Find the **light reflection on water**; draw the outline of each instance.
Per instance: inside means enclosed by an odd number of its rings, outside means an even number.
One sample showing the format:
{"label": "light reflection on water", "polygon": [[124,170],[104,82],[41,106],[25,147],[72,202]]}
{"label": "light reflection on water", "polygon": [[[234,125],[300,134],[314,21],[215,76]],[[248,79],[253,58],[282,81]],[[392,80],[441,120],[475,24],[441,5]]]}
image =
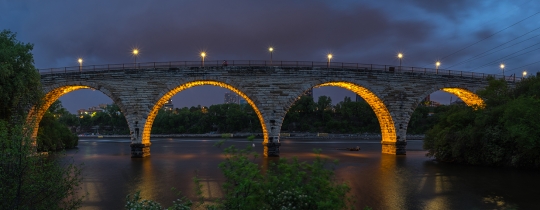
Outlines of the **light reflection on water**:
{"label": "light reflection on water", "polygon": [[[358,209],[368,206],[378,209],[501,209],[508,208],[533,209],[538,206],[537,197],[540,193],[540,182],[536,180],[540,172],[534,171],[443,164],[435,162],[425,157],[425,152],[421,150],[422,141],[408,141],[406,156],[385,155],[380,153],[381,147],[380,143],[369,141],[339,140],[292,140],[282,139],[281,157],[297,157],[301,161],[309,161],[314,159],[313,148],[320,148],[322,158],[339,159],[339,164],[335,170],[337,180],[349,183],[352,188],[351,193],[357,200],[356,205]],[[217,165],[226,157],[221,153],[222,149],[213,146],[219,139],[198,140],[194,139],[164,139],[153,139],[150,157],[142,159],[130,159],[129,139],[81,139],[78,151],[71,150],[67,153],[74,157],[76,163],[84,163],[83,170],[84,179],[82,187],[89,195],[84,198],[83,209],[122,209],[125,203],[125,195],[140,191],[143,198],[156,200],[166,206],[172,205],[172,201],[180,197],[171,188],[175,188],[195,201],[195,185],[192,179],[196,175],[201,181],[203,194],[206,198],[215,199],[224,195],[220,188],[224,179]],[[278,158],[258,158],[263,171]],[[228,143],[240,147],[251,146],[251,142],[232,139]],[[360,145],[361,152],[337,150]],[[256,144],[255,151],[262,155],[262,146]]]}

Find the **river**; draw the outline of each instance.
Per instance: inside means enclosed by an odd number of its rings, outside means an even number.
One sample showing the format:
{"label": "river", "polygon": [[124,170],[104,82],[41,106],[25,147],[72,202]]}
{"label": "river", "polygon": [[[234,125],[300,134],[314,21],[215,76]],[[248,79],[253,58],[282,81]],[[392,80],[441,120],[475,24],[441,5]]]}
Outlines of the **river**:
{"label": "river", "polygon": [[[339,164],[334,171],[338,180],[348,182],[352,189],[352,193],[356,200],[357,209],[369,206],[376,209],[540,209],[540,171],[473,166],[439,163],[425,156],[426,151],[422,150],[423,141],[408,141],[407,155],[401,156],[381,154],[381,142],[365,140],[321,139],[282,139],[281,157],[296,157],[304,161],[314,160],[313,148],[322,148],[322,156],[331,159],[339,159]],[[88,192],[83,201],[83,209],[123,209],[126,195],[140,190],[143,198],[159,201],[163,206],[170,206],[178,196],[170,189],[174,187],[185,195],[194,199],[194,184],[192,179],[196,174],[201,180],[204,195],[209,198],[219,198],[222,194],[220,187],[224,179],[217,165],[223,160],[222,148],[212,146],[220,139],[192,139],[152,138],[151,157],[140,159],[130,159],[130,140],[122,138],[100,139],[84,139],[79,140],[78,149],[67,150],[67,156],[72,158],[77,165],[82,163],[83,175],[82,192]],[[240,139],[230,139],[225,146],[233,144],[239,147],[249,146],[253,143]],[[362,151],[346,151],[337,149],[360,146]],[[263,150],[260,138],[254,149],[261,154]],[[258,158],[260,164],[268,163],[265,158]]]}

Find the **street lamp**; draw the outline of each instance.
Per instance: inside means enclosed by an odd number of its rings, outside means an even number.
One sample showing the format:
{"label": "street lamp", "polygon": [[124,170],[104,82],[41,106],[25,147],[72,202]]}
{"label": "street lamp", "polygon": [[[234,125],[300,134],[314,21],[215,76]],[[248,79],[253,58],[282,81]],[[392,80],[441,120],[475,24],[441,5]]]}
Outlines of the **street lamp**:
{"label": "street lamp", "polygon": [[436,74],[438,74],[438,69],[441,64],[440,61],[438,61],[434,64],[436,65]]}
{"label": "street lamp", "polygon": [[201,52],[200,56],[201,56],[202,60],[201,63],[203,68],[204,66],[204,61],[206,54],[205,52]]}
{"label": "street lamp", "polygon": [[399,68],[401,71],[402,62],[403,54],[402,53],[398,53],[398,55],[397,56],[400,62],[399,67],[401,68]]}
{"label": "street lamp", "polygon": [[328,60],[327,64],[327,68],[329,68],[330,62],[333,56],[332,54],[328,54],[327,56]]}
{"label": "street lamp", "polygon": [[505,76],[504,71],[505,65],[504,64],[500,64],[500,68],[502,69],[503,77],[504,79]]}
{"label": "street lamp", "polygon": [[79,70],[81,73],[82,69],[82,62],[83,62],[82,58],[79,58],[78,60],[79,66]]}
{"label": "street lamp", "polygon": [[273,47],[271,47],[268,49],[270,53],[271,58],[270,56],[270,62],[272,65],[272,59],[273,49],[274,51]]}
{"label": "street lamp", "polygon": [[139,53],[139,51],[136,47],[135,49],[133,49],[132,53],[134,57],[135,61],[135,65],[137,68],[137,57]]}
{"label": "street lamp", "polygon": [[522,76],[522,81],[523,79],[527,74],[527,72],[525,71],[523,71]]}

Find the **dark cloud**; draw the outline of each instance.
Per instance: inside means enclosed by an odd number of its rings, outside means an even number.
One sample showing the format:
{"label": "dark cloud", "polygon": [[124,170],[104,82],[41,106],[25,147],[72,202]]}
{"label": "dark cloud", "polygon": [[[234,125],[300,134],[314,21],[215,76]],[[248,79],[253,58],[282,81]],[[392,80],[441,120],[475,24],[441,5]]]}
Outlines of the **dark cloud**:
{"label": "dark cloud", "polygon": [[[400,61],[395,57],[398,52],[404,52],[403,65],[411,66],[432,67],[436,60],[444,58],[442,68],[450,66],[464,70],[476,68],[515,50],[511,48],[486,57],[461,64],[460,63],[539,26],[540,15],[513,27],[473,46],[468,46],[540,10],[540,6],[530,0],[508,1],[468,1],[464,0],[444,1],[417,0],[409,1],[390,0],[386,1],[359,1],[353,0],[331,1],[315,0],[311,1],[291,0],[258,1],[238,0],[216,1],[205,0],[122,1],[51,1],[27,0],[23,1],[0,1],[0,28],[7,28],[17,32],[21,41],[35,43],[35,65],[40,68],[74,66],[78,57],[83,57],[86,65],[134,62],[129,50],[135,47],[141,48],[141,53],[138,60],[142,62],[192,60],[199,60],[198,54],[202,49],[208,52],[207,60],[258,59],[268,59],[268,46],[274,46],[274,60],[296,60],[325,61],[325,53],[334,53],[335,61],[386,64],[395,65]],[[507,61],[517,67],[535,62],[538,56],[533,53]],[[477,70],[493,73],[497,69],[489,66]],[[530,41],[515,47],[526,47],[532,45]],[[530,36],[539,35],[540,31],[530,34]],[[539,63],[529,68],[539,68]]]}

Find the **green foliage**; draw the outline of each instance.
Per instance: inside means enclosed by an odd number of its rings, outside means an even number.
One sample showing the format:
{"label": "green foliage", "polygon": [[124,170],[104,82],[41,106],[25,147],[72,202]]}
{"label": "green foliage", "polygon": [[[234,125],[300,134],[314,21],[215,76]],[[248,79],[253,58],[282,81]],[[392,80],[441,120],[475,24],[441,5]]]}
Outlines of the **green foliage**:
{"label": "green foliage", "polygon": [[[282,131],[287,132],[297,131],[302,132],[354,133],[380,133],[380,126],[377,118],[370,105],[366,101],[354,102],[348,97],[332,107],[332,98],[325,96],[321,96],[316,104],[310,96],[302,96],[297,102],[292,105],[284,119],[282,126]],[[206,133],[212,132],[223,133],[246,132],[261,132],[260,122],[252,107],[246,105],[230,104],[217,104],[207,108],[201,106],[177,109],[171,111],[159,110],[153,124],[152,134],[165,134]],[[100,134],[128,134],[129,130],[125,119],[116,105],[109,105],[104,112],[97,113],[93,116],[85,115],[79,119],[68,119],[60,118],[69,126],[80,126],[82,133],[95,131],[91,128],[99,127]],[[408,133],[415,134],[423,134],[435,124],[437,118],[433,116],[428,116],[428,112],[435,110],[435,116],[443,109],[420,106],[414,112],[408,127]]]}
{"label": "green foliage", "polygon": [[129,130],[128,125],[126,119],[120,109],[116,104],[111,104],[106,106],[102,112],[97,112],[93,115],[89,114],[85,114],[77,119],[70,116],[69,115],[69,119],[65,119],[64,117],[60,118],[60,121],[65,122],[68,126],[72,126],[79,127],[79,133],[92,133],[96,132],[95,127],[100,134],[113,135],[124,135],[129,134]]}
{"label": "green foliage", "polygon": [[31,52],[33,45],[20,42],[16,40],[16,34],[8,30],[0,31],[0,119],[10,122],[20,123],[25,120],[28,110],[39,102],[42,96],[42,91],[40,81],[40,75],[33,65],[33,56]]}
{"label": "green foliage", "polygon": [[380,133],[380,129],[377,117],[370,106],[365,101],[357,102],[353,102],[349,97],[345,97],[344,101],[340,102],[334,106],[331,105],[331,98],[326,96],[319,97],[318,102],[314,102],[312,97],[306,96],[302,96],[296,103],[292,105],[284,119],[282,127],[283,131],[315,132],[344,133]]}
{"label": "green foliage", "polygon": [[188,108],[176,109],[172,111],[159,110],[153,124],[152,134],[163,134],[200,133],[217,132],[221,133],[244,132],[261,132],[261,128],[259,120],[253,109],[249,106],[234,104],[219,104],[208,107],[202,107],[200,106]]}
{"label": "green foliage", "polygon": [[[126,203],[125,208],[129,210],[160,210],[165,209],[159,203],[151,200],[142,199],[140,196],[140,191],[138,191],[131,196],[131,195],[127,195],[126,198]],[[170,210],[190,210],[193,203],[188,199],[185,197],[181,197],[183,198],[178,199],[175,201],[173,201],[173,206],[172,206],[166,209]]]}
{"label": "green foliage", "polygon": [[60,150],[66,148],[73,148],[78,145],[78,136],[70,131],[65,121],[60,119],[69,119],[75,117],[75,116],[71,114],[62,106],[61,102],[57,100],[51,106],[41,119],[40,123],[40,127],[38,131],[37,143],[38,147],[38,151],[51,151]]}
{"label": "green foliage", "polygon": [[540,100],[537,96],[540,79],[533,77],[518,83],[514,89],[509,88],[504,81],[491,79],[488,87],[484,90],[478,91],[479,95],[486,100],[487,108],[475,110],[471,107],[455,106],[441,116],[437,124],[427,132],[423,147],[429,151],[427,155],[442,161],[475,164],[520,167],[540,167],[540,125],[538,121],[540,117]]}
{"label": "green foliage", "polygon": [[15,34],[5,29],[0,34],[0,99],[0,149],[0,187],[1,209],[75,209],[80,206],[82,198],[77,197],[77,192],[80,188],[81,178],[79,168],[57,154],[49,155],[37,153],[33,142],[30,138],[33,129],[21,126],[25,123],[29,109],[34,106],[38,105],[43,94],[41,89],[40,76],[33,65],[32,44],[25,44],[15,40]]}
{"label": "green foliage", "polygon": [[35,153],[32,140],[23,136],[29,136],[21,131],[28,131],[3,120],[0,120],[0,198],[2,198],[2,209],[75,209],[79,207],[83,198],[77,197],[77,192],[80,188],[81,178],[79,167],[72,164],[72,161],[68,161],[56,155],[46,155]]}

